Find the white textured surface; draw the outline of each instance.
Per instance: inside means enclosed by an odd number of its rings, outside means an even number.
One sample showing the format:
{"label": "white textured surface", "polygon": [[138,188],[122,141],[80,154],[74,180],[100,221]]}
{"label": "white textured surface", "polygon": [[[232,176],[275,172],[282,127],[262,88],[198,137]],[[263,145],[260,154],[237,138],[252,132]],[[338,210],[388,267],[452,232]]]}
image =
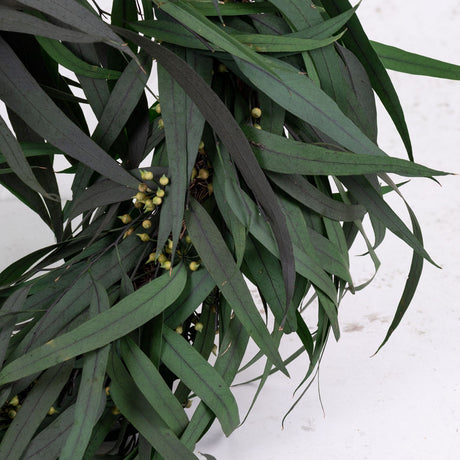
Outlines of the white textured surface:
{"label": "white textured surface", "polygon": [[[458,365],[460,313],[458,295],[459,283],[460,184],[457,176],[441,178],[442,188],[428,180],[415,180],[403,188],[403,192],[419,218],[429,252],[444,269],[440,270],[426,264],[419,289],[406,316],[390,341],[377,356],[370,358],[384,337],[401,294],[410,262],[411,253],[390,234],[378,252],[383,264],[375,281],[368,289],[343,301],[340,312],[342,336],[338,344],[331,338],[321,366],[320,385],[326,416],[322,413],[315,384],[288,418],[283,431],[280,425],[283,416],[293,401],[292,392],[301,380],[308,364],[302,357],[290,367],[292,380],[276,375],[269,380],[247,422],[229,438],[225,438],[216,423],[197,449],[212,454],[220,460],[241,459],[296,459],[319,458],[328,460],[439,459],[457,459],[460,455],[460,369]],[[460,83],[391,73],[405,112],[413,142],[416,161],[434,168],[460,172]],[[391,0],[384,2],[364,0],[359,10],[361,20],[371,39],[459,64],[460,48],[458,37],[460,10],[458,0],[435,2],[425,0],[402,2]],[[7,194],[0,190],[2,217],[0,269],[17,258],[52,241],[51,233],[25,206],[7,198]],[[403,147],[389,119],[381,111],[379,143],[387,153],[404,157]],[[235,388],[235,395],[241,407],[242,418],[257,386],[252,384]],[[357,281],[368,273],[369,265],[361,266],[358,248],[353,253],[354,274]],[[298,345],[294,336],[285,338],[282,354],[287,357]],[[254,369],[244,377],[256,376]]]}

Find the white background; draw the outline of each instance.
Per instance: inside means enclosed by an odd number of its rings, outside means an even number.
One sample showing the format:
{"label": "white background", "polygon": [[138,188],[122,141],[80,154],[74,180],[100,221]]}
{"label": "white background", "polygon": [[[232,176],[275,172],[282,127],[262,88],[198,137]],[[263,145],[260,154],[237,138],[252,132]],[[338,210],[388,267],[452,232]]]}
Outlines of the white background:
{"label": "white background", "polygon": [[[426,264],[419,289],[407,314],[388,344],[375,356],[371,358],[384,337],[401,294],[410,264],[411,253],[391,234],[378,251],[382,266],[373,284],[363,292],[345,298],[340,308],[342,336],[338,344],[331,338],[322,361],[319,386],[325,412],[324,416],[318,397],[318,387],[315,383],[281,428],[281,419],[294,400],[291,395],[307,370],[308,362],[303,356],[289,368],[292,380],[276,375],[269,380],[248,420],[228,438],[223,435],[217,422],[196,449],[221,459],[300,459],[319,458],[328,460],[395,459],[460,459],[460,368],[458,364],[460,313],[458,294],[459,284],[460,186],[458,176],[440,178],[442,187],[427,179],[418,179],[403,187],[403,192],[420,220],[427,249],[443,270]],[[460,6],[458,0],[428,1],[364,0],[357,12],[370,38],[411,51],[459,64]],[[436,169],[460,173],[460,83],[406,75],[390,72],[403,106],[413,142],[416,161]],[[8,192],[0,189],[2,216],[0,269],[32,250],[53,242],[51,233],[26,207],[12,199]],[[405,157],[403,146],[388,118],[380,109],[379,144],[388,154]],[[357,283],[372,272],[369,264],[360,256],[361,248],[352,250],[353,275]],[[256,389],[255,384],[235,387],[242,419]],[[282,353],[286,357],[299,346],[293,335],[284,339]],[[241,382],[258,374],[255,368],[240,378]],[[391,203],[403,212],[403,207],[398,200],[391,198]]]}

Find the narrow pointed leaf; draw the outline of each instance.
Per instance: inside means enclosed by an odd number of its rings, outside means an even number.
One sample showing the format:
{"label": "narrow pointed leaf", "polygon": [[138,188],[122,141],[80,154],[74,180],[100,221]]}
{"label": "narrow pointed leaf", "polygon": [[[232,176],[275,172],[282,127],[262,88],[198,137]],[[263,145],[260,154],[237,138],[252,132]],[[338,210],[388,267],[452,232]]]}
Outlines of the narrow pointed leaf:
{"label": "narrow pointed leaf", "polygon": [[11,460],[19,460],[35,432],[60,393],[68,378],[72,369],[72,363],[71,361],[50,368],[41,376],[28,394],[26,399],[3,437],[0,444],[0,458]]}
{"label": "narrow pointed leaf", "polygon": [[121,342],[121,350],[122,356],[128,370],[137,386],[151,405],[158,413],[163,420],[173,432],[177,435],[183,432],[188,423],[188,419],[181,404],[175,397],[165,382],[159,371],[152,362],[131,339],[127,338]]}
{"label": "narrow pointed leaf", "polygon": [[215,282],[214,281],[206,269],[200,269],[197,271],[188,273],[186,284],[183,291],[176,301],[165,310],[165,323],[169,326],[174,329],[193,313],[206,298],[215,286]]}
{"label": "narrow pointed leaf", "polygon": [[93,134],[92,139],[105,150],[108,151],[122,130],[136,106],[143,92],[149,76],[150,65],[145,65],[147,60],[145,57],[141,60],[144,67],[134,60],[130,61],[117,81],[112,91],[101,115],[97,126]]}
{"label": "narrow pointed leaf", "polygon": [[168,328],[164,328],[163,335],[165,341],[162,353],[162,360],[166,366],[178,376],[215,414],[218,418],[224,432],[227,436],[238,426],[239,422],[238,408],[235,400],[229,388],[218,372],[180,335]]}
{"label": "narrow pointed leaf", "polygon": [[351,221],[364,218],[365,210],[362,206],[356,205],[348,205],[340,202],[329,197],[320,191],[306,179],[302,176],[297,174],[277,174],[271,173],[267,175],[280,189],[298,201],[319,214],[338,221]]}
{"label": "narrow pointed leaf", "polygon": [[105,23],[91,10],[77,2],[73,1],[58,2],[54,0],[21,0],[21,4],[31,7],[48,15],[85,33],[98,36],[101,41],[104,41],[111,46],[117,48],[120,52],[124,52],[134,56],[132,52],[128,49],[120,38],[113,32],[109,26]]}
{"label": "narrow pointed leaf", "polygon": [[453,64],[441,61],[417,54],[402,50],[402,49],[377,42],[371,41],[371,45],[376,52],[386,68],[392,70],[417,75],[421,75],[454,80],[460,80],[460,66]]}
{"label": "narrow pointed leaf", "polygon": [[108,310],[87,321],[78,327],[42,345],[5,366],[0,373],[0,385],[34,373],[83,353],[103,346],[125,335],[144,324],[162,311],[176,299],[184,287],[186,279],[185,267],[181,265],[172,271],[172,275],[165,274],[147,284],[129,296],[124,298]]}
{"label": "narrow pointed leaf", "polygon": [[[358,58],[366,69],[373,87],[392,119],[402,139],[407,151],[410,160],[413,160],[413,155],[411,142],[403,111],[397,94],[388,74],[363,29],[359,20],[355,14],[348,22],[348,31],[343,38],[344,43]],[[326,0],[322,3],[326,10],[332,17],[351,9],[351,5],[348,0]]]}
{"label": "narrow pointed leaf", "polygon": [[114,160],[87,136],[71,121],[64,114],[46,94],[30,74],[6,42],[0,38],[0,60],[3,64],[0,69],[0,97],[8,107],[18,114],[29,126],[59,149],[104,175],[119,183],[137,188],[138,181],[127,172]]}
{"label": "narrow pointed leaf", "polygon": [[136,385],[119,358],[112,354],[110,359],[108,372],[112,380],[110,390],[113,399],[116,405],[127,420],[138,430],[141,435],[145,437],[155,450],[165,458],[180,458],[186,460],[198,460],[196,456],[179,440],[172,430],[168,428],[156,411],[145,398]]}
{"label": "narrow pointed leaf", "polygon": [[57,63],[81,76],[84,76],[96,79],[103,79],[110,80],[119,78],[121,74],[119,71],[111,70],[90,64],[77,57],[74,53],[62,43],[60,41],[42,37],[36,37],[36,38],[40,45],[53,60]]}
{"label": "narrow pointed leaf", "polygon": [[[59,458],[59,454],[72,427],[75,409],[75,405],[72,405],[56,416],[54,420],[36,436],[32,440],[29,444],[22,458],[24,460],[40,460],[46,457],[51,458]],[[76,459],[79,457],[73,457]]]}
{"label": "narrow pointed leaf", "polygon": [[366,178],[362,177],[356,177],[348,176],[340,179],[348,189],[353,196],[358,197],[360,202],[368,211],[372,215],[392,232],[410,246],[420,255],[428,261],[436,266],[435,262],[431,258],[424,248],[422,244],[416,236],[411,232],[400,218],[383,199],[377,191],[370,184]]}
{"label": "narrow pointed leaf", "polygon": [[92,210],[100,206],[103,206],[114,203],[119,203],[133,198],[136,192],[132,189],[119,184],[108,179],[101,179],[81,193],[77,197],[73,202],[70,217],[71,219],[86,211]]}
{"label": "narrow pointed leaf", "polygon": [[175,79],[182,86],[227,148],[235,163],[263,209],[273,230],[280,254],[286,293],[286,305],[290,303],[294,288],[295,270],[293,262],[293,251],[291,241],[286,237],[288,233],[286,223],[282,217],[275,195],[252,153],[249,145],[239,126],[221,99],[190,66],[184,66],[184,62],[173,53],[161,46],[131,32],[117,28],[116,30],[140,46],[160,63]]}
{"label": "narrow pointed leaf", "polygon": [[0,116],[0,135],[1,149],[8,164],[16,175],[27,185],[33,190],[50,199],[55,200],[59,200],[59,197],[48,193],[41,185],[35,176],[31,167],[25,158],[24,154],[19,143],[4,121],[3,117]]}
{"label": "narrow pointed leaf", "polygon": [[13,292],[11,295],[3,304],[0,311],[1,315],[2,326],[0,330],[0,368],[4,360],[10,339],[16,323],[17,323],[17,314],[21,312],[31,286],[26,286]]}
{"label": "narrow pointed leaf", "polygon": [[291,65],[276,59],[264,57],[268,66],[273,69],[271,74],[249,62],[235,57],[238,66],[243,73],[254,86],[269,96],[277,103],[293,114],[320,130],[344,147],[357,153],[377,155],[385,155],[351,120],[345,116],[336,103],[305,75]]}
{"label": "narrow pointed leaf", "polygon": [[[235,317],[230,321],[230,325],[225,334],[214,367],[216,371],[220,374],[227,385],[232,383],[240,365],[247,347],[249,336],[240,321]],[[200,402],[189,423],[180,440],[187,446],[192,448],[205,431],[209,428],[211,422],[215,419],[215,415],[212,410],[205,405],[204,402]]]}
{"label": "narrow pointed leaf", "polygon": [[[84,356],[82,375],[73,418],[71,428],[66,441],[60,453],[60,459],[76,460],[82,458],[90,440],[92,431],[102,413],[105,406],[106,395],[104,389],[104,383],[108,357],[111,345],[107,345]],[[94,292],[92,302],[90,306],[90,316],[94,317],[103,312],[108,310],[110,306],[109,299],[106,291],[103,286],[94,281]]]}
{"label": "narrow pointed leaf", "polygon": [[186,225],[195,246],[204,264],[224,296],[230,304],[238,317],[256,343],[269,359],[285,373],[287,372],[282,364],[281,358],[260,315],[248,288],[229,251],[218,229],[209,215],[199,203],[193,200],[190,204],[189,210],[186,214]]}
{"label": "narrow pointed leaf", "polygon": [[99,37],[89,34],[72,30],[68,28],[60,27],[56,25],[32,15],[6,7],[0,6],[0,30],[15,32],[26,33],[43,37],[65,41],[74,42],[87,43],[99,41]]}

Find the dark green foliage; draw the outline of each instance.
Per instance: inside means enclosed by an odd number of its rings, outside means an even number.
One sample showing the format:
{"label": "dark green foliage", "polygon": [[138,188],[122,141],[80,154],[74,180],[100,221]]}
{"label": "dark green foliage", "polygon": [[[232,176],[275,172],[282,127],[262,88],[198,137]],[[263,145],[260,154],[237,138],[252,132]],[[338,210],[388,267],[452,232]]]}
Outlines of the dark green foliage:
{"label": "dark green foliage", "polygon": [[[347,0],[323,0],[320,9],[303,0],[237,1],[230,2],[179,0],[113,1],[109,13],[87,0],[24,0],[0,5],[0,99],[6,104],[8,116],[0,118],[0,183],[36,212],[55,234],[56,244],[36,251],[10,265],[0,275],[0,458],[43,458],[83,459],[104,458],[194,459],[194,446],[217,418],[227,436],[242,420],[230,388],[237,372],[264,357],[266,362],[253,403],[272,372],[288,373],[287,365],[304,352],[311,362],[300,385],[304,394],[314,377],[330,333],[339,338],[338,306],[344,292],[358,292],[349,271],[349,250],[357,236],[363,237],[376,270],[380,264],[375,251],[389,229],[414,250],[407,282],[384,344],[398,325],[416,290],[424,260],[434,263],[424,249],[420,226],[408,205],[412,230],[383,198],[388,191],[401,192],[387,174],[428,178],[447,174],[413,162],[403,112],[385,68],[459,80],[459,67],[369,41]],[[377,125],[374,92],[381,98],[407,148],[410,160],[394,159],[376,145]],[[67,158],[73,175],[72,200],[62,207],[54,169],[57,158]],[[284,334],[297,334],[303,347],[284,361],[278,351]],[[152,99],[148,83],[154,59],[158,65],[159,95]],[[244,277],[256,284],[268,322],[264,321]],[[317,325],[307,325],[301,313],[309,296],[308,308],[317,308]],[[240,366],[250,337],[260,350],[244,367]],[[83,106],[89,106],[97,117],[94,132],[90,130]],[[375,239],[367,237],[362,222],[369,215]],[[77,98],[71,88],[82,90]]]}

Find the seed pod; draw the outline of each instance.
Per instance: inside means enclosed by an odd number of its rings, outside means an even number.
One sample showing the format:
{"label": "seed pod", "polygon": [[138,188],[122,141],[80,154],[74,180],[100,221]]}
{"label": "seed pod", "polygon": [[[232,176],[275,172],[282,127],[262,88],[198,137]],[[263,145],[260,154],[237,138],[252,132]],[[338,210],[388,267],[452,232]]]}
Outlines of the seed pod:
{"label": "seed pod", "polygon": [[141,171],[141,176],[142,180],[152,180],[153,178],[153,173],[150,171]]}
{"label": "seed pod", "polygon": [[217,349],[218,351],[217,345],[214,344],[212,348],[212,352],[216,357],[217,355]]}
{"label": "seed pod", "polygon": [[151,254],[150,252],[148,259],[145,263],[147,264],[155,261],[156,253],[157,252],[152,252]]}
{"label": "seed pod", "polygon": [[202,141],[201,141],[198,147],[198,151],[200,154],[204,154],[205,152],[204,148],[205,146],[204,142]]}
{"label": "seed pod", "polygon": [[127,224],[131,222],[132,220],[131,216],[129,214],[125,214],[117,217],[122,221],[123,224]]}
{"label": "seed pod", "polygon": [[189,267],[191,271],[195,271],[199,269],[200,264],[195,261],[191,261],[193,262],[190,262]]}
{"label": "seed pod", "polygon": [[130,227],[124,234],[123,239],[130,235],[134,232],[135,229],[132,227]]}
{"label": "seed pod", "polygon": [[191,239],[189,235],[188,234],[185,236],[185,240],[187,244],[190,244],[191,243]]}
{"label": "seed pod", "polygon": [[262,128],[260,124],[256,123],[254,123],[253,126],[255,128],[261,130]]}
{"label": "seed pod", "polygon": [[138,201],[143,201],[147,198],[146,197],[145,193],[141,192],[138,192],[135,196],[134,198]]}
{"label": "seed pod", "polygon": [[212,195],[213,191],[213,185],[212,183],[208,183],[207,186],[208,190],[208,194],[211,195]]}
{"label": "seed pod", "polygon": [[205,180],[207,180],[209,177],[209,171],[205,168],[201,168],[199,172],[197,177],[200,179]]}
{"label": "seed pod", "polygon": [[258,107],[254,107],[251,112],[252,117],[258,119],[261,117],[262,113],[260,108]]}
{"label": "seed pod", "polygon": [[158,188],[156,192],[156,196],[160,197],[160,198],[164,197],[165,193],[165,191],[163,189],[159,188]]}
{"label": "seed pod", "polygon": [[110,396],[110,386],[106,386],[108,387],[105,387],[105,392],[107,396]]}
{"label": "seed pod", "polygon": [[17,395],[15,395],[9,402],[8,404],[11,406],[17,406],[19,403],[19,399]]}
{"label": "seed pod", "polygon": [[152,203],[155,205],[160,205],[162,202],[162,198],[161,198],[157,196],[155,196],[154,198],[153,196]]}
{"label": "seed pod", "polygon": [[176,333],[181,334],[183,333],[183,328],[181,325],[179,326],[175,329]]}
{"label": "seed pod", "polygon": [[166,270],[170,270],[171,266],[171,262],[168,260],[166,261],[162,264],[162,268]]}
{"label": "seed pod", "polygon": [[160,114],[161,112],[161,107],[159,103],[155,106],[155,109],[154,109],[156,113]]}
{"label": "seed pod", "polygon": [[142,240],[140,241],[146,242],[150,241],[150,236],[146,233],[143,233],[139,234],[135,234]]}
{"label": "seed pod", "polygon": [[50,416],[55,414],[57,412],[55,408],[52,406],[51,406],[48,412],[48,416],[49,414]]}
{"label": "seed pod", "polygon": [[164,127],[164,122],[162,118],[161,117],[158,121],[158,125],[159,129],[163,129]]}
{"label": "seed pod", "polygon": [[218,68],[218,72],[223,73],[229,72],[228,71],[227,67],[223,64],[219,64]]}
{"label": "seed pod", "polygon": [[15,410],[12,409],[8,411],[8,415],[10,419],[14,419],[17,414],[16,410]]}
{"label": "seed pod", "polygon": [[149,220],[147,219],[142,222],[142,227],[146,229],[148,229],[152,227],[152,222]]}
{"label": "seed pod", "polygon": [[192,402],[191,400],[187,400],[184,406],[186,408],[190,408],[192,406]]}
{"label": "seed pod", "polygon": [[147,192],[148,188],[147,184],[143,183],[140,183],[138,186],[138,188],[139,192],[143,193]]}
{"label": "seed pod", "polygon": [[159,180],[160,184],[164,186],[165,186],[169,183],[169,179],[164,173]]}
{"label": "seed pod", "polygon": [[145,204],[141,201],[137,201],[134,203],[134,207],[138,209],[142,208],[144,205]]}
{"label": "seed pod", "polygon": [[121,413],[118,407],[117,406],[113,406],[111,410],[111,413],[114,415],[119,415]]}
{"label": "seed pod", "polygon": [[164,264],[166,262],[167,258],[164,254],[160,254],[158,257],[158,261],[160,264]]}
{"label": "seed pod", "polygon": [[152,200],[151,199],[147,199],[146,201],[145,199],[145,203],[144,210],[146,212],[150,212],[154,210],[155,208],[155,206]]}
{"label": "seed pod", "polygon": [[195,330],[198,332],[202,332],[202,331],[204,327],[203,323],[199,322],[195,324]]}

